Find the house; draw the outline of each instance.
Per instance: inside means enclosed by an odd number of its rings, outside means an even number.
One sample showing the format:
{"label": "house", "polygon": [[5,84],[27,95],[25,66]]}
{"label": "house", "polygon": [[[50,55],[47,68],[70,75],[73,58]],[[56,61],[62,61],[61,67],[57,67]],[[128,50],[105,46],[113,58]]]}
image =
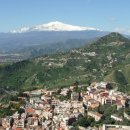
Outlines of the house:
{"label": "house", "polygon": [[[71,101],[71,106],[75,108],[82,108],[83,107],[83,103],[79,101]],[[70,106],[69,105],[69,107],[70,107]]]}
{"label": "house", "polygon": [[79,101],[80,95],[78,92],[72,92],[71,95],[71,100],[75,101]]}
{"label": "house", "polygon": [[83,101],[84,103],[88,102],[91,98],[88,94],[84,94],[86,95],[83,95]]}
{"label": "house", "polygon": [[112,118],[117,121],[123,121],[122,117],[117,116],[119,115],[113,114],[112,113],[111,118]]}
{"label": "house", "polygon": [[51,105],[53,106],[57,106],[60,102],[60,100],[53,99],[52,101],[51,99]]}
{"label": "house", "polygon": [[64,129],[63,130],[67,127],[67,123],[63,121],[61,121],[60,124],[60,128]]}
{"label": "house", "polygon": [[52,97],[51,96],[47,96],[43,95],[41,96],[41,100],[45,101],[45,102],[50,104],[51,102]]}
{"label": "house", "polygon": [[73,89],[77,87],[75,86],[71,86],[69,87],[71,91],[75,90]]}
{"label": "house", "polygon": [[130,126],[116,125],[107,124],[103,124],[102,130],[130,130]]}
{"label": "house", "polygon": [[99,82],[101,83],[96,83],[95,85],[96,89],[97,87],[106,88],[107,83],[105,82]]}
{"label": "house", "polygon": [[36,103],[34,102],[41,99],[40,98],[39,96],[30,96],[30,103],[32,104]]}
{"label": "house", "polygon": [[69,89],[68,88],[64,88],[62,89],[60,94],[64,96],[68,96],[67,95],[69,91]]}
{"label": "house", "polygon": [[35,113],[38,115],[41,115],[42,114],[42,110],[40,109],[35,109]]}
{"label": "house", "polygon": [[124,118],[128,119],[130,122],[130,117],[125,111],[124,113]]}
{"label": "house", "polygon": [[116,103],[116,100],[114,100],[110,97],[109,97],[105,99],[105,104],[110,104],[111,105]]}
{"label": "house", "polygon": [[19,118],[19,114],[20,113],[16,112],[11,116],[15,119],[18,119]]}
{"label": "house", "polygon": [[7,118],[3,118],[2,121],[2,125],[4,128],[8,128],[10,126],[10,122],[11,118],[9,117],[5,117]]}
{"label": "house", "polygon": [[48,130],[49,130],[49,127],[50,129],[52,125],[52,121],[50,120],[46,120],[46,121],[42,123],[43,128],[47,129]]}
{"label": "house", "polygon": [[88,108],[92,108],[93,109],[99,107],[100,103],[97,101],[93,99],[89,99],[87,103]]}
{"label": "house", "polygon": [[16,127],[19,128],[24,128],[25,124],[24,123],[24,119],[21,119],[17,121]]}
{"label": "house", "polygon": [[87,115],[94,118],[96,120],[94,121],[99,121],[102,117],[104,115],[97,113],[99,112],[89,111],[88,111]]}
{"label": "house", "polygon": [[120,101],[117,101],[116,106],[117,106],[117,110],[121,109],[123,107]]}
{"label": "house", "polygon": [[33,124],[33,118],[32,117],[28,117],[27,120],[28,123],[27,124],[28,126]]}
{"label": "house", "polygon": [[46,117],[44,118],[49,119],[53,117],[53,113],[50,111],[45,111],[42,113],[43,117]]}
{"label": "house", "polygon": [[31,115],[35,114],[35,109],[31,108],[26,108],[25,111],[27,114]]}
{"label": "house", "polygon": [[24,130],[21,128],[15,128],[15,130]]}

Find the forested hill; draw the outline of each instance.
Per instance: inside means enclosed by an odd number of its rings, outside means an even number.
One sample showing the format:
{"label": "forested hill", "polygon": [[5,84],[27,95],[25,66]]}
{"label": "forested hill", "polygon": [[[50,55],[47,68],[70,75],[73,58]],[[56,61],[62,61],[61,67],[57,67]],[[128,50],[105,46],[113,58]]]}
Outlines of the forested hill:
{"label": "forested hill", "polygon": [[88,84],[92,81],[99,81],[104,80],[112,83],[114,87],[118,87],[121,91],[130,92],[130,42],[128,39],[117,33],[110,33],[109,35],[105,36],[90,44],[78,49],[74,49],[67,53],[59,53],[51,55],[40,57],[30,60],[22,61],[11,65],[1,66],[0,69],[0,87],[1,93],[11,90],[21,91],[22,90],[30,90],[34,88],[39,88],[43,87],[50,88],[65,86],[72,84],[76,81],[80,83],[88,83]]}

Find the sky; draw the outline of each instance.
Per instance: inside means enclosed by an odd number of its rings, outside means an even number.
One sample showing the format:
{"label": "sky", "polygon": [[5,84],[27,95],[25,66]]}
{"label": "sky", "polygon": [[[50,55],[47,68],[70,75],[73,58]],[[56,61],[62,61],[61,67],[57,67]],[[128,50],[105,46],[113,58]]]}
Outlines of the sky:
{"label": "sky", "polygon": [[29,27],[37,25],[54,21],[58,21],[69,24],[76,25],[84,26],[93,27],[106,31],[118,31],[122,33],[129,34],[130,34],[130,0],[0,0],[0,32],[7,32],[11,30],[18,29],[22,27]]}

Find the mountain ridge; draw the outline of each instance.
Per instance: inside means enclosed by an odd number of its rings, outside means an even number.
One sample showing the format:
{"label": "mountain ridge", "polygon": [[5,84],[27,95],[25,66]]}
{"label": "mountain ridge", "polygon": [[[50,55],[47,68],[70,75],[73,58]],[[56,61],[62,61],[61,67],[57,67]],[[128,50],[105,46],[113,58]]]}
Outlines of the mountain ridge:
{"label": "mountain ridge", "polygon": [[[65,42],[69,41],[67,40],[75,39],[83,41],[84,39],[87,43],[90,39],[91,40],[98,38],[107,34],[109,33],[107,32],[91,30],[86,30],[88,31],[38,31],[37,33],[37,31],[22,33],[0,33],[0,54],[3,53],[7,54],[14,53],[14,54],[17,53],[25,48],[34,48],[35,51],[35,47],[42,46],[42,48],[46,48],[48,46],[50,47],[51,45],[52,50],[58,50],[59,48],[54,49],[56,48],[53,46],[57,43],[60,43],[61,48],[63,48],[61,51],[63,51],[64,47],[67,48],[67,46],[65,46]],[[70,45],[68,45],[72,48],[75,48],[75,45],[70,43]],[[82,46],[83,42],[79,42],[81,43],[78,43],[78,47]],[[26,58],[26,54],[24,54],[25,59]],[[51,48],[47,48],[48,51]],[[68,49],[70,49],[69,47]],[[31,51],[30,49],[29,51]],[[57,51],[53,51],[55,52]]]}

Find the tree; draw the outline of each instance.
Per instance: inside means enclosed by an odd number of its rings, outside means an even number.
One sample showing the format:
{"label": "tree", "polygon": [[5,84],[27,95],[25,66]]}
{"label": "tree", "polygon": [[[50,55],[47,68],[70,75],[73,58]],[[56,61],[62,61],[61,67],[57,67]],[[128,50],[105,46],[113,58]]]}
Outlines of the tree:
{"label": "tree", "polygon": [[10,120],[10,124],[11,128],[13,127],[14,119],[12,117]]}
{"label": "tree", "polygon": [[92,122],[94,122],[94,119],[92,118],[86,117],[82,117],[80,118],[74,123],[73,124],[74,127],[78,126],[78,125],[83,127],[87,127],[91,125]]}
{"label": "tree", "polygon": [[21,108],[19,108],[18,112],[21,116],[22,113],[25,113],[25,109]]}

